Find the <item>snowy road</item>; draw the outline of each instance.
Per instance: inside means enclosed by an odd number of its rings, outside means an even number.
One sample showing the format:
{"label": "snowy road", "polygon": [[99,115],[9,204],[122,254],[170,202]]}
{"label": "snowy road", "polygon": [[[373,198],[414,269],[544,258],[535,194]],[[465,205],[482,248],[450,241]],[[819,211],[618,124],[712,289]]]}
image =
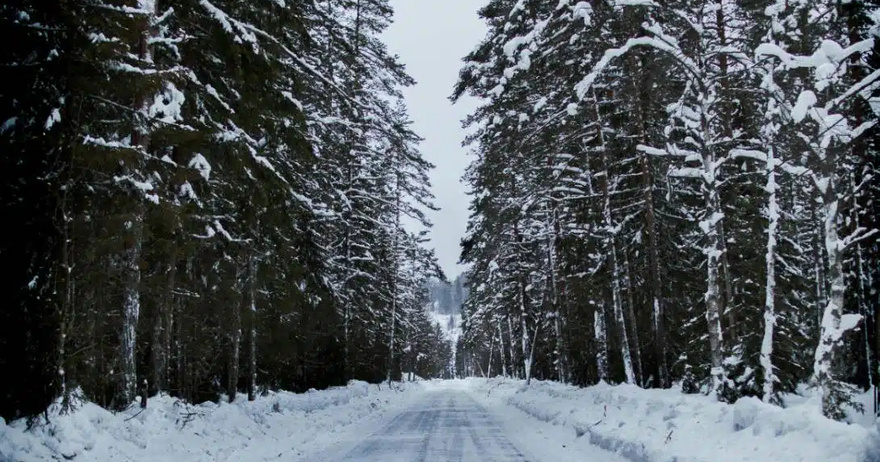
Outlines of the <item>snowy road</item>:
{"label": "snowy road", "polygon": [[[400,394],[388,403],[389,412],[380,418],[361,422],[318,437],[309,447],[301,447],[295,460],[309,462],[526,462],[626,462],[621,456],[592,445],[589,438],[583,438],[572,428],[538,420],[508,404],[505,395],[497,393],[480,378],[466,381],[454,380],[423,382],[420,389]],[[277,460],[292,460],[280,456]]]}
{"label": "snowy road", "polygon": [[395,416],[379,430],[357,442],[342,449],[337,454],[321,456],[323,460],[354,462],[381,461],[385,462],[400,461],[414,462],[423,461],[523,462],[532,460],[523,454],[508,438],[493,416],[467,393],[459,390],[439,390],[424,393],[420,399]]}

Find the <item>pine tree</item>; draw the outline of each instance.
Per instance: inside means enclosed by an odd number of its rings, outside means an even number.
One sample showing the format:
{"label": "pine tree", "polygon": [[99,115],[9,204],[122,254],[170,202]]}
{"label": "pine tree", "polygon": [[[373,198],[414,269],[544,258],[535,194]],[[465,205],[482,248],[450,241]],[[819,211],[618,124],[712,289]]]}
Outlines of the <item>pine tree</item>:
{"label": "pine tree", "polygon": [[537,374],[588,385],[599,379],[665,387],[683,377],[687,393],[702,390],[726,401],[753,395],[775,404],[813,376],[825,394],[825,414],[838,419],[852,379],[862,383],[870,374],[837,370],[842,353],[868,366],[873,335],[846,333],[871,312],[865,305],[870,254],[877,236],[863,210],[869,207],[871,134],[876,118],[867,117],[866,101],[876,91],[865,12],[875,8],[864,3],[840,5],[795,2],[744,4],[729,1],[645,3],[561,2],[552,10],[537,2],[490,1],[480,12],[490,32],[466,59],[452,99],[467,92],[485,101],[465,122],[476,127],[468,142],[475,155],[465,177],[473,191],[469,231],[461,246],[473,288],[465,304],[459,369],[463,374],[486,370],[495,360],[497,342],[503,365],[505,346],[521,339],[528,348],[509,354]]}
{"label": "pine tree", "polygon": [[[47,7],[18,2],[1,8],[22,44],[3,51],[4,63],[16,72],[14,89],[3,101],[2,143],[17,155],[5,157],[9,172],[22,180],[7,182],[4,209],[23,221],[27,245],[2,250],[23,269],[10,283],[15,309],[3,314],[23,327],[22,357],[33,358],[17,366],[21,379],[5,385],[0,412],[5,418],[39,414],[59,394],[68,407],[83,397],[104,406],[127,407],[139,393],[143,407],[149,394],[168,393],[190,401],[235,397],[244,390],[251,401],[263,389],[335,386],[349,377],[373,380],[399,366],[400,341],[384,342],[387,333],[396,336],[422,299],[416,288],[439,269],[420,232],[404,229],[400,220],[408,215],[427,228],[423,213],[432,207],[427,172],[433,167],[421,157],[399,89],[413,82],[379,39],[393,12],[384,1],[249,5],[224,0],[139,2],[78,0]],[[343,342],[341,309],[357,302],[352,337]],[[347,235],[356,252],[347,255],[349,266],[340,265],[340,237]],[[346,347],[364,368],[340,368]],[[431,337],[435,327],[419,322],[414,335]],[[425,375],[440,374],[440,367],[423,366]],[[23,393],[36,387],[44,391],[29,399]],[[341,273],[358,279],[339,285]],[[393,367],[374,367],[387,357]],[[445,348],[434,341],[423,348]]]}

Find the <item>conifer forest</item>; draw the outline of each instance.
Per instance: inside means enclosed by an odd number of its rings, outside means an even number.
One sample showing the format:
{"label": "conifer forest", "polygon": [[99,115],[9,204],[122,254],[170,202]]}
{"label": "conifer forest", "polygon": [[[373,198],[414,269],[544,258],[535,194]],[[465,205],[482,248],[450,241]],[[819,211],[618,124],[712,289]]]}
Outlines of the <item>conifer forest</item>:
{"label": "conifer forest", "polygon": [[124,408],[139,394],[169,393],[195,403],[240,390],[251,398],[265,389],[303,390],[346,383],[351,378],[373,381],[399,377],[401,368],[428,376],[445,374],[451,349],[423,311],[428,277],[443,277],[423,233],[401,225],[406,219],[427,230],[424,212],[434,207],[427,172],[432,166],[421,156],[400,91],[414,82],[378,37],[393,15],[386,0],[244,2],[228,0],[67,0],[59,2],[9,1],[0,6],[6,38],[2,61],[6,83],[2,90],[2,211],[5,222],[0,254],[8,271],[2,281],[6,297],[0,315],[0,370],[0,416],[13,418],[41,413],[56,397],[66,401],[81,396],[107,407]]}
{"label": "conifer forest", "polygon": [[[426,378],[501,376],[588,386],[603,382],[707,394],[729,404],[745,396],[782,406],[782,396],[806,386],[817,391],[824,416],[841,421],[854,396],[880,385],[880,4],[877,0],[485,0],[473,3],[488,32],[463,60],[449,99],[476,98],[481,103],[460,125],[470,159],[461,184],[430,184],[433,166],[420,149],[403,91],[417,83],[382,37],[395,18],[389,0],[7,0],[0,5],[2,24],[0,111],[0,260],[4,266],[0,315],[0,418],[39,417],[53,402],[74,409],[83,399],[116,411],[163,393],[191,403],[255,398],[272,390],[306,391],[360,380],[377,383],[405,380],[408,372]],[[428,241],[437,188],[466,189],[471,211],[459,253],[464,275],[444,274]],[[449,323],[441,326],[431,316],[438,307]]]}
{"label": "conifer forest", "polygon": [[880,3],[869,1],[778,0],[770,1],[584,1],[492,0],[479,11],[490,29],[484,40],[466,57],[454,95],[476,95],[484,103],[467,120],[473,160],[464,176],[472,195],[472,214],[462,251],[472,285],[465,311],[459,366],[469,373],[490,364],[503,373],[588,385],[600,381],[666,388],[679,381],[684,392],[707,392],[726,402],[753,395],[771,403],[805,383],[820,390],[824,415],[838,419],[853,392],[878,383],[880,264],[877,233],[880,216]]}

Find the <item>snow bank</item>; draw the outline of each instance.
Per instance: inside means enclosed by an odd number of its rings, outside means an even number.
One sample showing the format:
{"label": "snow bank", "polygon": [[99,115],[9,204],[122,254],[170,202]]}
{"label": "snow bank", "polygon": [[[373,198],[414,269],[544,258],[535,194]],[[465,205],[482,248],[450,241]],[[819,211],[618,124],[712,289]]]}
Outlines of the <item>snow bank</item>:
{"label": "snow bank", "polygon": [[503,379],[468,379],[476,397],[488,406],[498,401],[509,404],[542,421],[570,428],[578,440],[586,439],[589,443],[620,454],[633,461],[658,462],[698,462],[757,461],[788,462],[819,461],[854,462],[880,461],[880,420],[868,427],[837,422],[824,418],[819,411],[819,404],[813,399],[805,399],[785,409],[766,404],[754,398],[741,399],[731,406],[702,395],[685,395],[676,390],[647,390],[629,385],[614,386],[603,384],[583,389],[551,382],[534,381],[527,388],[523,382]]}
{"label": "snow bank", "polygon": [[354,381],[347,386],[298,394],[285,392],[271,393],[248,403],[245,395],[239,395],[235,403],[188,405],[167,395],[150,399],[148,408],[142,411],[136,406],[116,414],[90,403],[84,403],[75,411],[66,415],[50,410],[50,422],[27,430],[24,420],[3,424],[0,419],[0,461],[84,460],[93,461],[255,461],[284,459],[289,460],[320,445],[332,442],[333,434],[357,422],[379,417],[391,409],[404,405],[413,390],[421,388],[418,383],[395,384],[396,389]]}

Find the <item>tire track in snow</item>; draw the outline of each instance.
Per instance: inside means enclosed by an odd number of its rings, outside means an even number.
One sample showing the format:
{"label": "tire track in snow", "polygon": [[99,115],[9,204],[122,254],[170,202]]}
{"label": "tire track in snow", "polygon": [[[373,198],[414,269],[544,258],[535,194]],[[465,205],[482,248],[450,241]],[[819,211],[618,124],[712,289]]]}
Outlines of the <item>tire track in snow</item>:
{"label": "tire track in snow", "polygon": [[506,437],[501,429],[482,406],[466,393],[454,390],[442,390],[426,393],[424,398],[395,417],[381,429],[363,440],[339,458],[323,458],[328,461],[361,462],[427,461],[436,462],[529,462],[522,452]]}

